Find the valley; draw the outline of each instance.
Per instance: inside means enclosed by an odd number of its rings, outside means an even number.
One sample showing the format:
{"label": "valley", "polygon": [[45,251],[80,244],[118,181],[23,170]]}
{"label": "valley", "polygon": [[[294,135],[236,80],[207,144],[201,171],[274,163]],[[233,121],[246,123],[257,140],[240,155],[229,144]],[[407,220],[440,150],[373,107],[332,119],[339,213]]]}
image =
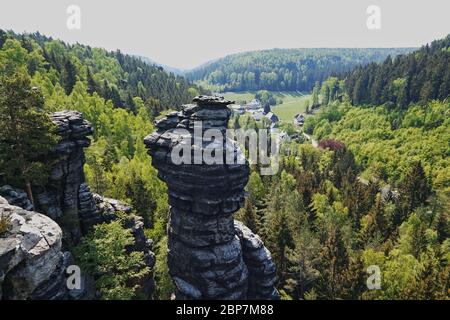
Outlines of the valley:
{"label": "valley", "polygon": [[[295,92],[285,92],[271,92],[275,98],[282,100],[282,103],[271,107],[271,109],[279,118],[283,123],[292,123],[294,116],[300,113],[304,113],[309,100],[311,99],[311,95],[307,93]],[[220,93],[227,99],[241,103],[244,101],[248,102],[255,98],[255,92],[245,91],[247,92],[228,92]]]}
{"label": "valley", "polygon": [[[449,299],[450,253],[450,35],[418,48],[352,49],[278,49],[254,51],[227,56],[178,75],[153,64],[152,60],[80,44],[69,44],[37,33],[23,34],[0,30],[0,261],[0,297],[6,299],[93,299],[116,300],[145,299],[209,299],[364,300]],[[277,174],[262,174],[261,165],[245,162],[235,165],[202,162],[193,166],[175,163],[171,152],[183,142],[189,152],[210,153],[211,140],[202,140],[199,148],[189,142],[197,120],[220,133],[228,128],[260,131],[280,127],[282,133]],[[73,262],[87,279],[87,286],[75,292],[65,289],[64,268]],[[367,285],[367,272],[375,266],[381,271],[382,286],[377,290]],[[232,157],[249,156],[250,143],[232,143]],[[207,315],[210,309],[181,309],[179,313]],[[309,114],[294,126],[295,114]],[[52,242],[42,240],[52,233]],[[40,261],[51,261],[44,269]],[[225,99],[212,95],[218,91]],[[242,106],[231,105],[229,99]]]}

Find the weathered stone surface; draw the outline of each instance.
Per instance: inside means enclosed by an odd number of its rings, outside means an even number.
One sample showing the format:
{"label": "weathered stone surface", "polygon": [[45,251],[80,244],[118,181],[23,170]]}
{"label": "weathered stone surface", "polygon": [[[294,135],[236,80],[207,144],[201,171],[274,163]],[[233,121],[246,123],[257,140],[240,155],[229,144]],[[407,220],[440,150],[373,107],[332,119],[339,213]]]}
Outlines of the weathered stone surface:
{"label": "weathered stone surface", "polygon": [[8,215],[11,219],[11,226],[8,232],[0,238],[0,299],[62,299],[66,297],[68,292],[65,283],[65,270],[69,253],[62,253],[62,232],[58,224],[46,216],[32,211],[28,211],[16,206],[9,205],[6,199],[0,197],[0,214]]}
{"label": "weathered stone surface", "polygon": [[8,185],[5,185],[0,187],[0,196],[2,196],[7,200],[9,204],[17,206],[22,208],[26,210],[33,210],[33,205],[29,199],[28,198],[26,192],[20,189],[14,188],[13,187]]}
{"label": "weathered stone surface", "polygon": [[49,163],[52,163],[49,180],[45,187],[35,187],[35,202],[37,211],[44,213],[59,223],[63,230],[65,238],[75,243],[79,240],[82,234],[82,223],[79,216],[79,195],[80,187],[84,182],[84,174],[83,167],[85,160],[83,149],[91,144],[88,137],[93,133],[91,124],[85,120],[80,112],[76,111],[63,111],[52,114],[52,121],[57,125],[57,132],[61,139],[50,156]]}
{"label": "weathered stone surface", "polygon": [[85,234],[96,224],[104,222],[105,220],[100,213],[99,209],[95,200],[94,195],[87,184],[83,183],[79,186],[78,200],[79,202],[78,206],[79,208],[79,216],[81,224],[81,229],[83,234]]}
{"label": "weathered stone surface", "polygon": [[244,261],[249,271],[249,284],[248,299],[278,299],[280,294],[275,290],[276,276],[276,269],[270,253],[263,243],[259,236],[255,234],[241,222],[235,220],[234,224],[237,235],[241,241],[244,259]]}
{"label": "weathered stone surface", "polygon": [[[231,102],[219,97],[200,96],[194,99],[192,104],[183,106],[182,110],[156,122],[157,131],[146,137],[144,141],[152,158],[153,166],[158,169],[158,177],[167,183],[171,209],[168,229],[169,247],[168,261],[170,273],[176,286],[176,298],[181,299],[274,299],[279,297],[274,285],[276,279],[274,265],[267,250],[260,239],[241,224],[235,223],[232,215],[244,204],[244,188],[248,180],[249,167],[236,143],[227,137],[212,141],[198,134],[212,128],[219,132],[224,132],[231,113],[227,106]],[[224,164],[225,161],[210,163],[201,157],[194,163],[195,155],[209,149],[213,146],[222,151],[227,150],[235,162],[231,164]],[[179,164],[173,161],[172,150],[178,150],[183,146],[190,153],[192,162],[187,164]],[[202,121],[202,129],[197,126],[199,121]]]}
{"label": "weathered stone surface", "polygon": [[[67,266],[73,263],[70,253],[61,251],[65,238],[74,244],[96,224],[112,221],[117,218],[118,210],[128,215],[126,227],[130,229],[135,240],[133,245],[127,250],[143,252],[145,265],[153,270],[155,259],[152,249],[152,242],[145,236],[142,219],[131,214],[132,207],[114,199],[109,199],[93,193],[84,181],[84,148],[90,145],[88,136],[92,134],[92,128],[89,122],[83,119],[82,114],[76,111],[64,111],[53,114],[52,118],[57,127],[57,133],[62,137],[47,161],[52,164],[49,182],[45,187],[34,186],[36,209],[46,215],[20,209],[32,210],[33,208],[24,191],[7,186],[0,187],[0,192],[5,198],[0,198],[0,210],[14,211],[13,226],[7,236],[0,238],[0,288],[5,287],[3,298],[0,290],[0,299],[75,299],[96,298],[93,279],[86,277],[81,290],[72,290],[67,294],[65,274]],[[152,271],[145,279],[141,279],[142,294],[150,298],[155,290]],[[22,208],[9,206],[12,204]]]}

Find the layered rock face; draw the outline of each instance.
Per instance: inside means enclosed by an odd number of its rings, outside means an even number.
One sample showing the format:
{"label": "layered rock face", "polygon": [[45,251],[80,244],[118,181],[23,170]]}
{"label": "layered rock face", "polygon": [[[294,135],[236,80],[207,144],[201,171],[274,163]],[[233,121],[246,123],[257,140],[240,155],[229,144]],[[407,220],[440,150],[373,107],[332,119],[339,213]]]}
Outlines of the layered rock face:
{"label": "layered rock face", "polygon": [[85,120],[80,112],[76,111],[61,111],[53,114],[52,119],[57,127],[57,133],[62,137],[57,145],[48,162],[52,164],[49,180],[45,188],[35,188],[35,202],[37,210],[44,213],[60,224],[64,231],[64,236],[76,243],[80,238],[82,233],[79,215],[79,193],[80,187],[84,182],[84,174],[83,167],[85,160],[83,149],[91,144],[88,137],[93,133],[91,124]]}
{"label": "layered rock face", "polygon": [[46,216],[32,211],[28,211],[16,206],[9,205],[5,198],[0,197],[0,215],[9,216],[11,223],[11,227],[0,239],[0,299],[64,299],[68,293],[65,280],[65,272],[70,260],[70,253],[62,251],[62,229],[52,220]]}
{"label": "layered rock face", "polygon": [[249,277],[248,282],[249,284],[248,299],[279,299],[279,294],[275,288],[276,276],[276,269],[271,257],[270,253],[258,235],[254,234],[251,230],[242,223],[235,220],[235,231],[241,242],[244,261],[249,271]]}
{"label": "layered rock face", "polygon": [[2,196],[7,200],[9,204],[20,207],[26,210],[30,211],[34,209],[33,205],[29,199],[25,191],[13,187],[8,185],[5,185],[0,187],[0,196]]}
{"label": "layered rock face", "polygon": [[[106,198],[92,192],[84,180],[84,148],[90,145],[89,135],[93,134],[91,124],[83,119],[82,114],[76,111],[64,111],[53,114],[52,118],[57,127],[57,132],[62,138],[47,161],[51,166],[51,173],[48,184],[43,187],[34,186],[36,210],[44,214],[33,212],[33,206],[24,191],[7,185],[0,187],[0,212],[8,214],[12,221],[12,226],[8,232],[0,238],[0,292],[1,299],[92,299],[96,298],[91,279],[87,279],[88,285],[80,291],[66,289],[66,267],[74,262],[69,252],[63,252],[65,238],[74,244],[95,225],[116,219],[119,211],[127,214],[126,228],[130,229],[135,240],[133,245],[127,250],[143,252],[145,264],[152,270],[156,261],[152,249],[152,242],[145,236],[142,218],[131,214],[132,207],[117,200]],[[149,273],[148,277],[141,280],[141,294],[151,298],[155,288],[153,274]]]}
{"label": "layered rock face", "polygon": [[[236,142],[224,136],[222,139],[204,137],[205,130],[214,128],[215,134],[224,133],[231,113],[227,106],[231,102],[219,97],[200,96],[194,99],[194,104],[184,105],[180,113],[172,113],[156,123],[157,131],[146,137],[144,141],[152,158],[153,166],[158,169],[158,177],[168,184],[170,211],[170,218],[168,230],[169,244],[168,264],[170,272],[177,289],[176,295],[178,299],[270,299],[278,298],[278,294],[274,287],[275,279],[275,268],[268,251],[264,247],[260,239],[247,228],[233,219],[233,213],[243,206],[244,198],[244,188],[248,180],[249,168]],[[180,164],[177,156],[190,156],[191,161]],[[213,160],[201,156],[207,153],[212,156]],[[234,161],[225,161],[227,156]],[[202,127],[198,128],[200,120]],[[221,155],[216,157],[219,150]]]}

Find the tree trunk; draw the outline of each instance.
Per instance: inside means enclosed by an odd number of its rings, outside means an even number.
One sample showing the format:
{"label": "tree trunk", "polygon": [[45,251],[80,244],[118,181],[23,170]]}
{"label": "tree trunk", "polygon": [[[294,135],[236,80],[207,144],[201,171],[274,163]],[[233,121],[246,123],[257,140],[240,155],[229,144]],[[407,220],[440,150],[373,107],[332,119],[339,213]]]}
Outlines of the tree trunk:
{"label": "tree trunk", "polygon": [[32,191],[31,184],[32,183],[28,182],[26,184],[26,192],[29,199],[33,205],[33,209],[35,205]]}

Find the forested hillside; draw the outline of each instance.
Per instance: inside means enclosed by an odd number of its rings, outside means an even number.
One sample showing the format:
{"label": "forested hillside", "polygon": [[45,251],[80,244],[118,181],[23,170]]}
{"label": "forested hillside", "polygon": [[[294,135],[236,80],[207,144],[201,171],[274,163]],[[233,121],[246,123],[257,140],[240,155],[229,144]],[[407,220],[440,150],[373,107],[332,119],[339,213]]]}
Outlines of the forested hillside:
{"label": "forested hillside", "polygon": [[351,100],[355,105],[364,104],[378,105],[386,102],[394,102],[403,109],[411,103],[420,102],[425,102],[434,99],[444,100],[450,96],[450,35],[443,39],[435,41],[412,53],[394,58],[389,58],[381,63],[371,63],[363,67],[359,67],[348,74],[345,82],[346,90]]}
{"label": "forested hillside", "polygon": [[[90,147],[86,149],[85,175],[92,191],[131,204],[136,214],[144,218],[146,231],[154,242],[155,252],[161,245],[161,255],[157,254],[156,279],[158,283],[156,297],[168,298],[171,293],[164,293],[171,288],[167,273],[164,238],[168,209],[166,187],[157,177],[143,143],[143,138],[152,131],[154,116],[164,109],[177,107],[182,103],[190,102],[202,90],[183,78],[168,74],[159,67],[151,66],[139,59],[124,55],[119,52],[110,53],[102,49],[92,48],[78,44],[72,46],[38,35],[21,35],[1,33],[0,50],[0,89],[0,105],[1,109],[0,126],[0,176],[3,183],[25,190],[25,182],[37,187],[46,183],[50,164],[42,161],[51,147],[49,113],[62,110],[78,110],[94,127],[94,136]],[[122,299],[135,297],[127,283],[134,275],[119,271],[108,274],[106,285],[112,292],[102,292],[103,298],[113,297]],[[118,224],[102,226],[100,231],[82,241],[85,247],[96,246],[95,241],[114,241],[118,233],[126,233],[125,229],[118,231]],[[107,257],[93,252],[89,259],[95,259],[100,264],[112,268],[121,268],[111,264]],[[24,124],[15,129],[21,134],[13,138],[10,129],[20,122]],[[115,248],[103,246],[104,251],[110,252]],[[13,141],[20,141],[20,147],[13,145]],[[43,136],[46,140],[35,144]]]}
{"label": "forested hillside", "polygon": [[[19,45],[31,57],[26,61],[28,73],[32,76],[46,74],[53,85],[59,84],[64,90],[66,94],[70,95],[77,81],[81,79],[86,85],[89,93],[96,93],[106,100],[112,100],[114,107],[123,107],[132,111],[138,111],[132,98],[138,97],[142,99],[151,112],[155,114],[164,109],[176,106],[191,100],[196,95],[202,92],[200,88],[194,85],[184,78],[164,71],[162,67],[150,64],[136,57],[124,54],[119,51],[109,52],[100,48],[93,48],[80,44],[70,45],[58,40],[54,40],[38,33],[23,35],[0,30],[0,48],[4,46],[3,50],[16,50]],[[14,59],[25,59],[23,50]],[[7,41],[14,38],[17,42]]]}
{"label": "forested hillside", "polygon": [[408,48],[400,49],[276,49],[241,53],[228,56],[206,64],[186,73],[189,79],[197,81],[203,81],[221,91],[269,90],[276,91],[310,91],[317,80],[320,82],[332,75],[346,72],[359,65],[363,65],[375,61],[383,61],[386,57],[406,53],[412,50]]}
{"label": "forested hillside", "polygon": [[[241,212],[242,219],[260,232],[275,257],[281,281],[280,286],[289,298],[312,299],[316,298],[379,299],[448,299],[450,272],[450,145],[450,105],[445,93],[450,65],[448,61],[448,37],[407,55],[357,69],[345,78],[330,77],[320,85],[315,86],[312,96],[316,104],[321,103],[320,112],[306,118],[303,131],[319,142],[317,148],[292,142],[285,143],[281,176],[272,178],[260,177],[256,172],[252,173],[248,186],[250,201]],[[380,289],[371,291],[364,283],[368,266],[379,268],[382,277]],[[397,91],[400,83],[415,84],[415,99],[406,91]],[[356,95],[364,100],[355,100],[355,88],[376,94],[378,101],[368,94]],[[371,82],[362,84],[362,79],[382,80],[382,87]],[[360,84],[356,87],[351,87],[352,80]],[[357,103],[368,103],[364,107]]]}
{"label": "forested hillside", "polygon": [[[450,276],[450,231],[449,227],[450,197],[450,105],[446,97],[448,71],[448,38],[410,54],[367,66],[334,78],[328,75],[347,71],[352,67],[408,50],[330,49],[286,50],[273,50],[230,56],[193,72],[190,77],[218,84],[227,90],[259,89],[284,90],[310,90],[313,84],[312,105],[320,105],[319,111],[307,117],[302,130],[319,141],[317,148],[309,144],[291,124],[290,131],[298,136],[282,144],[279,174],[272,176],[260,176],[258,167],[252,165],[245,206],[235,215],[263,239],[276,264],[279,289],[284,299],[448,299]],[[80,45],[68,45],[38,34],[26,36],[0,32],[0,174],[2,182],[24,189],[27,184],[37,187],[45,183],[49,164],[43,161],[55,141],[48,113],[68,109],[81,111],[94,128],[93,143],[86,150],[85,177],[93,192],[129,203],[143,219],[147,236],[154,241],[156,290],[155,298],[170,299],[174,285],[168,273],[166,230],[169,212],[166,185],[159,180],[143,142],[144,137],[155,129],[152,122],[160,111],[188,102],[203,90],[183,78],[169,74],[134,57]],[[133,284],[135,267],[141,258],[130,259],[126,252],[130,236],[120,223],[101,224],[74,250],[83,262],[96,272],[101,268],[104,276],[100,287],[101,298],[126,299],[137,298]],[[264,128],[270,124],[266,121],[256,121],[247,114],[233,116],[229,126],[244,128]],[[381,289],[371,290],[366,285],[368,266],[380,267]],[[379,100],[360,92],[356,101],[353,96],[357,87],[375,92]],[[1,218],[0,231],[7,230],[8,222]],[[376,77],[382,80],[383,86],[367,80]],[[410,94],[419,94],[416,101]],[[409,69],[409,62],[417,67]],[[414,84],[415,92],[407,83]]]}

